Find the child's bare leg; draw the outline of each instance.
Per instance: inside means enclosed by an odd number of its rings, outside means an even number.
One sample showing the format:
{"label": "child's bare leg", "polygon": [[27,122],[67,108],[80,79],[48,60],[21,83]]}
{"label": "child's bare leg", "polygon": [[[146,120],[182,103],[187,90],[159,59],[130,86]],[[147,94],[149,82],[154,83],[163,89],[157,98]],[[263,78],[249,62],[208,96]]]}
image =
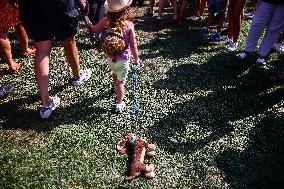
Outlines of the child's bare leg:
{"label": "child's bare leg", "polygon": [[117,75],[113,74],[112,73],[112,77],[115,85],[116,93],[116,104],[121,104],[124,98],[125,89],[124,88],[124,83],[123,81],[119,81],[117,78]]}

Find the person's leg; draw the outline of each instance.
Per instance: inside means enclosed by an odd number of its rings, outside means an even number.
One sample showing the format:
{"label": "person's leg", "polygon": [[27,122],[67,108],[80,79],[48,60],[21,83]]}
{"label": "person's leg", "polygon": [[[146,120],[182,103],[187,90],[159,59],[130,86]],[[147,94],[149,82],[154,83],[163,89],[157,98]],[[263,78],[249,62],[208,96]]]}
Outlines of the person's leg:
{"label": "person's leg", "polygon": [[35,53],[35,49],[33,48],[29,48],[28,44],[29,38],[28,40],[28,36],[23,26],[21,25],[23,24],[19,24],[15,26],[15,32],[16,38],[17,38],[19,42],[23,53],[22,53],[24,57],[26,57],[30,55]]}
{"label": "person's leg", "polygon": [[124,87],[124,82],[122,81],[120,81],[116,79],[115,83],[116,91],[116,104],[122,104],[124,97],[125,90]]}
{"label": "person's leg", "polygon": [[201,0],[195,0],[195,17],[200,17],[200,12]]}
{"label": "person's leg", "polygon": [[238,42],[239,37],[241,29],[241,27],[243,20],[243,10],[246,3],[246,0],[243,0],[239,1],[235,1],[234,6],[234,12],[232,17],[233,21],[233,42],[236,43]]}
{"label": "person's leg", "polygon": [[9,35],[5,32],[0,32],[0,51],[6,60],[9,67],[9,71],[10,73],[17,72],[17,71],[19,68],[19,64],[15,63],[16,62],[13,60],[11,47],[10,42],[8,36]]}
{"label": "person's leg", "polygon": [[211,27],[214,15],[215,14],[212,14],[210,13],[207,19],[207,24],[206,25],[207,29],[210,29]]}
{"label": "person's leg", "polygon": [[188,0],[182,0],[182,1],[179,14],[179,20],[183,20],[184,18],[185,11],[187,10],[188,4]]}
{"label": "person's leg", "polygon": [[207,4],[207,0],[201,0],[201,2],[199,12],[200,17],[202,17],[204,14]]}
{"label": "person's leg", "polygon": [[51,104],[48,91],[49,77],[49,63],[51,50],[52,46],[52,40],[48,40],[46,41],[35,42],[36,49],[34,61],[35,61],[34,66],[36,80],[38,88],[40,93],[41,103],[42,106],[47,107]]}
{"label": "person's leg", "polygon": [[174,20],[174,21],[178,19],[178,4],[177,0],[172,0],[172,4],[173,12],[172,20]]}
{"label": "person's leg", "polygon": [[228,37],[229,39],[233,39],[234,28],[233,23],[234,25],[233,21],[234,9],[234,1],[236,0],[229,0],[228,10],[227,14],[228,24]]}
{"label": "person's leg", "polygon": [[62,45],[63,45],[66,58],[68,63],[71,67],[73,73],[73,77],[77,79],[80,77],[80,68],[79,59],[78,50],[76,44],[75,37],[73,36],[74,37],[70,37],[62,41]]}
{"label": "person's leg", "polygon": [[271,19],[273,15],[274,9],[274,5],[272,4],[266,3],[262,1],[259,2],[259,3],[251,24],[246,40],[245,51],[249,53],[254,51],[255,50],[258,43],[259,38]]}
{"label": "person's leg", "polygon": [[271,19],[268,24],[267,28],[262,41],[259,47],[259,49],[258,54],[263,57],[265,57],[269,52],[279,36],[284,29],[284,23],[282,19],[283,19],[284,15],[284,5],[275,5],[273,15]]}
{"label": "person's leg", "polygon": [[159,0],[159,8],[158,17],[161,17],[164,11],[165,5],[166,0]]}

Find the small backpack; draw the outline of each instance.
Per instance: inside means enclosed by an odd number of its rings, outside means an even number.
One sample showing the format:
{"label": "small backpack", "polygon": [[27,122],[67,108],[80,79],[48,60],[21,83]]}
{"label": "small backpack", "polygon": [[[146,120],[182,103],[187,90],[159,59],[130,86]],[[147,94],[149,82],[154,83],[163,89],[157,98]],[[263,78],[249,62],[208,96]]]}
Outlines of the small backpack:
{"label": "small backpack", "polygon": [[120,28],[116,27],[114,28],[106,28],[102,33],[100,39],[99,45],[99,49],[107,55],[110,55],[115,56],[120,54],[124,52],[128,45],[125,42],[125,40],[123,34],[123,28]]}

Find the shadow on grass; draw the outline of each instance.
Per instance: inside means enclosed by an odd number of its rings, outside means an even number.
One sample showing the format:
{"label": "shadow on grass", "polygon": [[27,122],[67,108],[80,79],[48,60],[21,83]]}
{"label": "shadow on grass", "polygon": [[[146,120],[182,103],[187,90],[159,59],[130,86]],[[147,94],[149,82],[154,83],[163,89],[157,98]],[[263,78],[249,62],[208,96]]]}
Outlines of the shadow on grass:
{"label": "shadow on grass", "polygon": [[175,104],[169,114],[156,123],[149,131],[150,138],[160,146],[171,153],[183,153],[187,154],[202,148],[211,142],[230,134],[235,128],[229,123],[251,116],[255,116],[265,112],[275,104],[279,102],[283,99],[283,90],[280,89],[267,92],[276,85],[270,81],[268,76],[270,71],[248,63],[244,65],[226,58],[225,54],[219,54],[202,65],[186,64],[174,67],[167,72],[168,77],[155,83],[154,86],[159,89],[167,89],[178,95],[188,94],[193,100]]}
{"label": "shadow on grass", "polygon": [[271,114],[262,119],[254,128],[250,133],[250,142],[247,149],[242,150],[230,149],[226,150],[217,156],[216,160],[218,168],[222,171],[226,182],[229,184],[230,188],[237,189],[237,188],[248,189],[268,189],[266,188],[275,189],[282,189],[284,186],[284,134],[283,115]]}

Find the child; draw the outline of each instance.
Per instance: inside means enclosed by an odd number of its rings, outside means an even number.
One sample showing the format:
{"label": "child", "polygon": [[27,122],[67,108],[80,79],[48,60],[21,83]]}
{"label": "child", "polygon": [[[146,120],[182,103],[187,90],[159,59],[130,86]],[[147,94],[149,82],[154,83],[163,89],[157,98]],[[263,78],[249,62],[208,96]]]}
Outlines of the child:
{"label": "child", "polygon": [[100,32],[104,29],[109,27],[112,28],[119,25],[122,30],[123,35],[125,43],[127,47],[121,54],[113,56],[106,54],[109,66],[112,71],[112,77],[115,85],[116,93],[116,112],[121,114],[125,106],[125,102],[123,101],[125,89],[124,88],[124,83],[126,80],[129,68],[129,64],[131,55],[132,53],[134,60],[134,64],[139,65],[138,51],[135,31],[134,28],[133,19],[130,7],[132,0],[107,0],[107,7],[108,12],[105,18],[104,18],[98,23],[94,27],[90,21],[86,21],[86,25],[90,28],[91,31],[96,33]]}
{"label": "child", "polygon": [[207,20],[207,24],[206,28],[203,28],[199,33],[199,35],[203,36],[209,34],[210,32],[210,28],[215,14],[217,14],[218,21],[217,28],[217,33],[213,34],[209,39],[209,40],[214,41],[219,41],[220,39],[220,35],[223,25],[223,23],[225,19],[225,15],[227,3],[227,0],[210,0],[208,1],[208,5],[209,15]]}

